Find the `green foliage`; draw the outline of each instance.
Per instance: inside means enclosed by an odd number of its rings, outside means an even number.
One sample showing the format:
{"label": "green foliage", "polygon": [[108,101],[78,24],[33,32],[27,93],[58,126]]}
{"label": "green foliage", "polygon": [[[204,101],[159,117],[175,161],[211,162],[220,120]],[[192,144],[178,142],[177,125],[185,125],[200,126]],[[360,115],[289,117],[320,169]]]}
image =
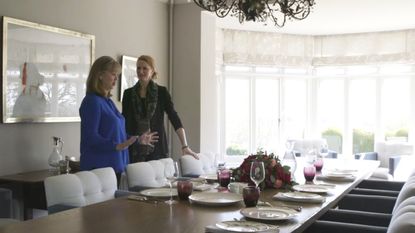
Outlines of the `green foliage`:
{"label": "green foliage", "polygon": [[229,155],[245,155],[247,154],[247,150],[242,148],[241,149],[239,145],[230,145],[226,150],[226,154]]}
{"label": "green foliage", "polygon": [[342,135],[340,130],[335,128],[330,128],[322,132],[322,136],[340,136],[338,137],[342,138]]}
{"label": "green foliage", "polygon": [[366,152],[373,151],[374,149],[374,133],[372,132],[368,132],[363,130],[357,129],[353,129],[353,153]]}

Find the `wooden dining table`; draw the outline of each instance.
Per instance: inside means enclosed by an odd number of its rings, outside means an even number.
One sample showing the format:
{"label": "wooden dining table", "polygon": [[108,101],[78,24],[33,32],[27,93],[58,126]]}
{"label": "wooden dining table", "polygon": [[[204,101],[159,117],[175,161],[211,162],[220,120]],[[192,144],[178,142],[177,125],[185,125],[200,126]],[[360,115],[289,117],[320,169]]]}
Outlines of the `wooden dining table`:
{"label": "wooden dining table", "polygon": [[[161,201],[150,202],[133,200],[123,197],[83,207],[69,210],[36,219],[26,221],[16,224],[9,225],[1,229],[0,232],[7,233],[57,233],[134,233],[147,232],[190,233],[205,232],[205,226],[214,225],[219,222],[244,219],[240,211],[246,206],[241,202],[227,206],[208,206],[182,201],[172,205],[168,205]],[[315,204],[309,203],[279,201],[272,197],[279,192],[283,192],[287,190],[267,189],[261,191],[261,200],[270,203],[274,206],[285,205],[301,205],[302,209],[294,218],[282,221],[266,221],[267,224],[278,225],[280,233],[302,232],[329,209],[334,207],[339,200],[362,180],[368,177],[379,165],[379,161],[371,161],[332,159],[325,159],[323,171],[340,167],[356,169],[354,180],[346,182],[332,181],[323,181],[336,186],[323,196],[327,199],[322,203]],[[304,183],[302,172],[303,163],[299,163],[295,176],[298,183]],[[316,183],[324,182],[316,179]]]}

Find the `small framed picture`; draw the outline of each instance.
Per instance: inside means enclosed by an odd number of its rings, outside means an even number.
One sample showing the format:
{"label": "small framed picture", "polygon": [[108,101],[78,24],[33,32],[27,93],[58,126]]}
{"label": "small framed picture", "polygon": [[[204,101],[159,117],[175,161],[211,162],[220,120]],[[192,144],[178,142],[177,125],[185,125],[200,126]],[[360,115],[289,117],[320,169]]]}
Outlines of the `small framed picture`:
{"label": "small framed picture", "polygon": [[121,81],[120,88],[119,100],[122,101],[123,94],[124,90],[131,87],[135,85],[138,80],[137,74],[136,71],[136,63],[138,58],[136,57],[127,56],[123,55],[121,61],[122,69],[120,81]]}
{"label": "small framed picture", "polygon": [[95,36],[54,27],[7,17],[2,17],[2,30],[3,35],[2,48],[2,89],[2,123],[32,122],[80,122],[79,107],[86,92],[86,81],[90,67],[94,59]]}

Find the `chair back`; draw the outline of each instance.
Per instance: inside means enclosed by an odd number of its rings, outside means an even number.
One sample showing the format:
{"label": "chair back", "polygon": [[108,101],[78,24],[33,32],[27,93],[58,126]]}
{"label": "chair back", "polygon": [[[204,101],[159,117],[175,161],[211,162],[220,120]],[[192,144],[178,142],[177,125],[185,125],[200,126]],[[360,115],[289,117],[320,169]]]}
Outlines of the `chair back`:
{"label": "chair back", "polygon": [[180,158],[180,165],[182,173],[182,176],[193,177],[197,177],[204,174],[211,174],[216,172],[216,168],[214,163],[214,159],[212,155],[208,154],[200,153],[199,155],[198,153],[199,159],[199,160],[195,159],[193,156],[189,155],[185,155]]}
{"label": "chair back", "polygon": [[165,177],[165,169],[167,169],[174,173],[174,167],[173,163],[174,161],[170,158],[164,158],[166,159],[154,160],[146,162],[139,162],[128,165],[126,170],[128,185],[129,190],[134,191],[138,191],[144,188],[152,188],[161,187],[166,184]]}
{"label": "chair back", "polygon": [[73,174],[67,174],[49,177],[45,179],[44,183],[45,187],[45,191],[48,209],[53,206],[58,205],[62,205],[75,207],[79,207],[104,201],[114,198],[115,191],[117,190],[117,183],[115,173],[113,169],[108,167],[109,168],[101,168],[90,171],[84,171]]}
{"label": "chair back", "polygon": [[402,188],[397,198],[393,209],[393,213],[398,210],[400,205],[406,200],[411,197],[415,196],[415,177],[410,177],[405,183]]}

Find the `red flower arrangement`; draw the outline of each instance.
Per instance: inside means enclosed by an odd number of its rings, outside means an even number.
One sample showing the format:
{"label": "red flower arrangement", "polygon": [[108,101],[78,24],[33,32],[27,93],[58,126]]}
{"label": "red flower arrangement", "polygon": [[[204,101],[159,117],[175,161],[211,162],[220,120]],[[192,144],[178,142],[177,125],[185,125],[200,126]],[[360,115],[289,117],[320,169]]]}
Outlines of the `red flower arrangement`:
{"label": "red flower arrangement", "polygon": [[296,183],[291,180],[291,174],[289,166],[282,166],[278,157],[276,157],[272,154],[268,155],[260,150],[257,154],[251,155],[244,159],[243,163],[237,168],[232,170],[232,174],[235,180],[239,182],[245,182],[250,184],[254,184],[250,177],[250,170],[252,161],[261,161],[264,163],[265,171],[265,180],[259,184],[260,189],[271,188],[291,188]]}

